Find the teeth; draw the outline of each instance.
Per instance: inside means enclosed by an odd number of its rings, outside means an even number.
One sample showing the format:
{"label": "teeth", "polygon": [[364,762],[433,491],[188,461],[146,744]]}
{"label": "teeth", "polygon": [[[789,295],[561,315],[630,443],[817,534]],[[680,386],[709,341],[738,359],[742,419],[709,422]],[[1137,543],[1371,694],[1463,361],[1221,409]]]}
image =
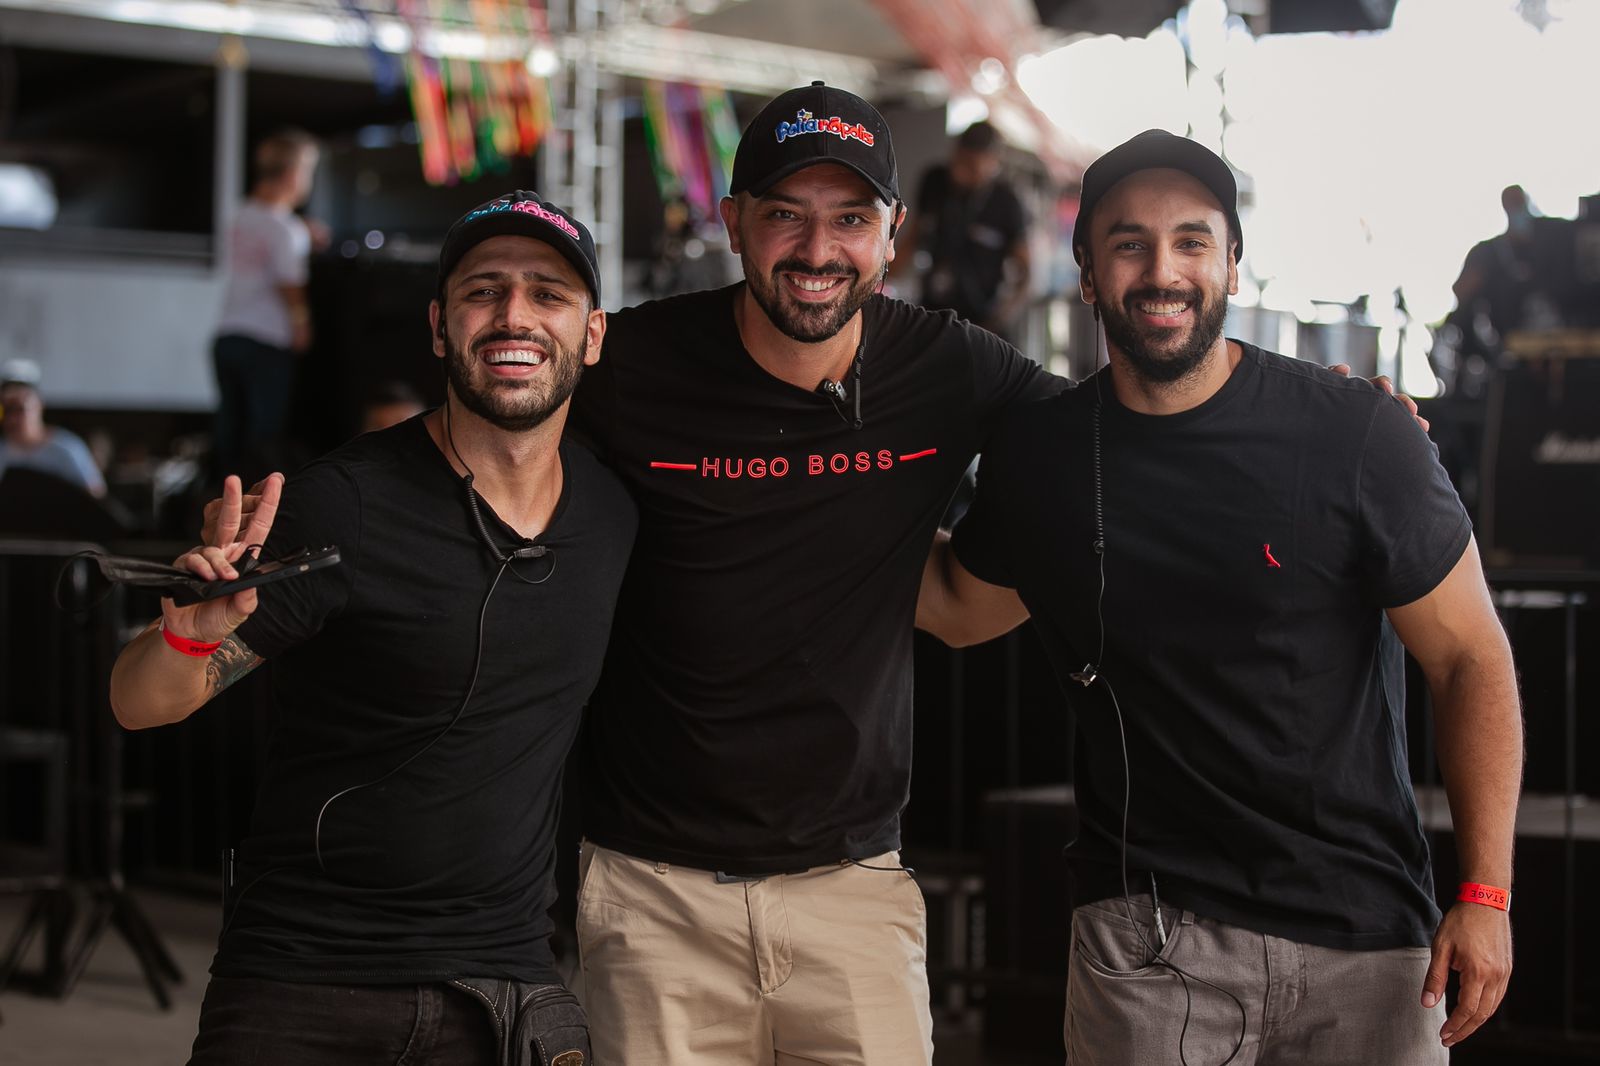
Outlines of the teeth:
{"label": "teeth", "polygon": [[835,281],[797,276],[791,276],[795,284],[804,291],[820,292],[825,291],[834,285]]}
{"label": "teeth", "polygon": [[543,353],[533,350],[506,350],[490,352],[486,356],[486,361],[493,365],[528,365],[537,366],[542,364],[545,360]]}
{"label": "teeth", "polygon": [[1176,302],[1174,303],[1143,303],[1138,306],[1141,311],[1148,314],[1173,315],[1188,309],[1190,305],[1186,302]]}

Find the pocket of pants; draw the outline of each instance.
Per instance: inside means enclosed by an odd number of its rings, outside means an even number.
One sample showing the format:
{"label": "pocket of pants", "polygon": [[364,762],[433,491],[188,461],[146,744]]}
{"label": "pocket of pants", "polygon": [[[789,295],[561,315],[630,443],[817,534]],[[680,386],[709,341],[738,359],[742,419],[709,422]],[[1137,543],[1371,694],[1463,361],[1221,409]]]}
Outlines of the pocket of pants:
{"label": "pocket of pants", "polygon": [[[1166,970],[1162,964],[1176,951],[1188,925],[1187,915],[1175,908],[1162,907],[1162,916],[1168,932],[1165,945],[1160,944],[1152,925],[1137,927],[1131,922],[1121,899],[1079,906],[1073,913],[1072,931],[1074,954],[1088,969],[1101,976],[1116,979],[1139,978],[1164,974]],[[1150,907],[1136,900],[1131,908],[1135,919],[1149,915]]]}
{"label": "pocket of pants", "polygon": [[586,1015],[575,995],[558,984],[530,990],[519,1005],[513,1041],[516,1066],[590,1066],[592,1058]]}

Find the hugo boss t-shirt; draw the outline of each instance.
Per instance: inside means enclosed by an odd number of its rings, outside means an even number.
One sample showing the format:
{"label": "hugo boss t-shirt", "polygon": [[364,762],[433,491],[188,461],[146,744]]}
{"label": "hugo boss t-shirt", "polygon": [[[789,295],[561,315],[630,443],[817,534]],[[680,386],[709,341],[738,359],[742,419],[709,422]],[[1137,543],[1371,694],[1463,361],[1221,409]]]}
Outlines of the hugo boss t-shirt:
{"label": "hugo boss t-shirt", "polygon": [[586,373],[574,407],[574,421],[630,489],[640,508],[640,529],[602,679],[591,704],[581,763],[584,832],[597,843],[641,857],[736,873],[782,872],[896,848],[910,776],[913,623],[921,574],[941,513],[982,442],[1013,405],[1054,392],[1062,384],[994,335],[954,318],[875,295],[865,306],[860,428],[853,428],[856,395],[842,401],[770,376],[744,349],[734,321],[736,286],[646,304],[611,315],[601,362]]}

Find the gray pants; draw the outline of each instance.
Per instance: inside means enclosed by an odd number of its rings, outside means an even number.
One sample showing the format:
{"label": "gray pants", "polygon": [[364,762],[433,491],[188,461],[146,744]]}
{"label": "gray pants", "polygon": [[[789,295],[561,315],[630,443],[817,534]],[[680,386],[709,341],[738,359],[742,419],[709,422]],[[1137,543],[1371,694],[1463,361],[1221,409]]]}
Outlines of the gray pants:
{"label": "gray pants", "polygon": [[[1069,1066],[1162,1066],[1186,1061],[1191,1066],[1221,1066],[1243,1037],[1239,1053],[1229,1066],[1356,1064],[1363,1066],[1445,1066],[1449,1055],[1437,1036],[1446,1016],[1443,1003],[1428,1011],[1419,1004],[1430,953],[1425,947],[1360,952],[1323,948],[1260,934],[1162,905],[1166,946],[1159,945],[1149,894],[1132,897],[1132,915],[1143,931],[1143,944],[1120,898],[1079,906],[1073,916],[1064,1036]],[[1183,980],[1159,962],[1146,963],[1157,948],[1161,958],[1189,972],[1187,1005]]]}

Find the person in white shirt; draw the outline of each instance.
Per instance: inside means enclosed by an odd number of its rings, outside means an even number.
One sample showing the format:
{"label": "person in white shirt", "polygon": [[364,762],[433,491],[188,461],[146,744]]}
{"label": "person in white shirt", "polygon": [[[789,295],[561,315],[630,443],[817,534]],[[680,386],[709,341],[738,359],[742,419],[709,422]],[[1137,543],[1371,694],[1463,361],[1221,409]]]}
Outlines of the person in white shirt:
{"label": "person in white shirt", "polygon": [[248,198],[237,209],[230,232],[224,297],[212,353],[220,395],[215,430],[216,463],[219,470],[236,471],[273,458],[271,451],[286,432],[295,359],[311,346],[311,322],[306,290],[312,234],[306,222],[294,212],[308,199],[319,154],[315,140],[302,131],[284,131],[259,142],[255,152],[256,177]]}

